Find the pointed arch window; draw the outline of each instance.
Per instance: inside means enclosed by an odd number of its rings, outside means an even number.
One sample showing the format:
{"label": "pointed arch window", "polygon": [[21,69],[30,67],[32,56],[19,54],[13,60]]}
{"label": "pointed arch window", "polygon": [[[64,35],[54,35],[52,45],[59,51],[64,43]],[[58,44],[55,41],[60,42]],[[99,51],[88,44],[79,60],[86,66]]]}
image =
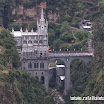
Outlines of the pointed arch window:
{"label": "pointed arch window", "polygon": [[38,63],[34,63],[34,68],[38,68]]}
{"label": "pointed arch window", "polygon": [[32,44],[32,41],[30,40],[27,42],[30,44]]}
{"label": "pointed arch window", "polygon": [[28,64],[28,68],[32,68],[32,63],[30,61]]}
{"label": "pointed arch window", "polygon": [[34,56],[37,56],[38,52],[37,50],[34,50]]}
{"label": "pointed arch window", "polygon": [[27,44],[27,41],[25,40],[24,39],[23,44]]}
{"label": "pointed arch window", "polygon": [[34,43],[38,43],[38,41],[36,40],[34,40]]}
{"label": "pointed arch window", "polygon": [[41,83],[44,84],[45,80],[44,76],[41,76]]}
{"label": "pointed arch window", "polygon": [[39,43],[42,44],[43,43],[42,40],[39,40]]}
{"label": "pointed arch window", "polygon": [[42,61],[40,64],[40,68],[44,68],[44,63]]}

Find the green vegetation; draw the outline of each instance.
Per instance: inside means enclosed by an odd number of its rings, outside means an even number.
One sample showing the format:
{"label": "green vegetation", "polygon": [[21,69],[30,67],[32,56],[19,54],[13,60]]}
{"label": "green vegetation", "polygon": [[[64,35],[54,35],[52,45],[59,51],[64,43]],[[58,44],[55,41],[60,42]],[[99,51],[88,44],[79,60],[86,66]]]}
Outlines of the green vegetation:
{"label": "green vegetation", "polygon": [[52,96],[51,96],[47,93],[46,93],[44,88],[43,87],[34,77],[29,77],[31,76],[27,74],[24,72],[20,71],[6,70],[2,70],[4,71],[0,71],[0,97],[1,95],[0,100],[0,104],[15,104],[13,103],[18,104],[55,104],[55,102],[53,102],[53,100]]}
{"label": "green vegetation", "polygon": [[0,45],[1,49],[0,56],[0,64],[3,65],[8,68],[18,68],[20,64],[19,60],[19,56],[17,50],[16,51],[17,47],[16,49],[16,43],[13,38],[9,31],[4,29],[1,29],[0,32]]}
{"label": "green vegetation", "polygon": [[[71,74],[73,87],[71,91],[69,91],[69,93],[67,97],[67,104],[68,104],[69,99],[70,101],[70,96],[104,96],[104,80],[103,82],[104,74],[104,58],[103,54],[104,50],[104,20],[104,16],[103,15],[100,19],[96,20],[96,24],[95,22],[94,27],[93,35],[94,33],[93,41],[95,48],[95,55],[93,59],[89,62],[88,66],[83,66],[85,65],[80,62],[82,61],[76,61],[72,63],[71,70]],[[71,103],[74,104],[84,104],[82,103],[90,104],[94,104],[103,103],[103,101],[75,101]]]}
{"label": "green vegetation", "polygon": [[87,45],[88,38],[91,38],[91,36],[88,32],[84,31],[74,30],[72,33],[72,30],[68,22],[66,21],[67,22],[63,22],[62,25],[51,23],[49,25],[49,44],[50,48],[56,50],[54,51],[59,51],[59,49],[62,49],[62,51],[66,51],[67,49],[71,51],[75,50],[73,49],[77,50],[81,50],[82,47],[83,50],[87,50],[88,43]]}

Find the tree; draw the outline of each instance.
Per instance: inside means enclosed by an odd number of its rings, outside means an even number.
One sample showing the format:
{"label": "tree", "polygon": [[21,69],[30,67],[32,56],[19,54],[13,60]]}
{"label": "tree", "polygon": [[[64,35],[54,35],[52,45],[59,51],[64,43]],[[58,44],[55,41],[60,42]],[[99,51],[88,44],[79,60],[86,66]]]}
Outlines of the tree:
{"label": "tree", "polygon": [[55,31],[53,29],[49,29],[48,40],[49,38],[49,46],[53,44],[53,40],[54,42],[56,38],[55,35]]}
{"label": "tree", "polygon": [[58,39],[54,42],[53,43],[54,48],[53,46],[54,49],[59,51],[59,48],[62,43],[63,45],[63,41],[59,39]]}
{"label": "tree", "polygon": [[70,32],[71,33],[72,32],[68,22],[66,21],[62,23],[62,28],[61,26],[60,31],[61,33],[66,32]]}

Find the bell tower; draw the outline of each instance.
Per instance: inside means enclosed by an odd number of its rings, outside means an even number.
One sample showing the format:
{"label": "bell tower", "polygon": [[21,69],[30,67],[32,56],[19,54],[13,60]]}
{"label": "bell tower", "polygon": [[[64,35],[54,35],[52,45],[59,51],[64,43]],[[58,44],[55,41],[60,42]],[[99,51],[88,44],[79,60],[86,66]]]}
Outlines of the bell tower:
{"label": "bell tower", "polygon": [[48,21],[44,19],[43,8],[41,10],[41,17],[40,21],[37,21],[37,29],[38,35],[42,36],[43,38],[43,44],[46,46],[48,46]]}
{"label": "bell tower", "polygon": [[48,33],[47,34],[48,30],[47,32],[48,28],[48,21],[44,19],[43,11],[43,7],[41,11],[41,17],[40,21],[37,21],[37,24],[38,34],[43,35],[41,34],[47,35]]}

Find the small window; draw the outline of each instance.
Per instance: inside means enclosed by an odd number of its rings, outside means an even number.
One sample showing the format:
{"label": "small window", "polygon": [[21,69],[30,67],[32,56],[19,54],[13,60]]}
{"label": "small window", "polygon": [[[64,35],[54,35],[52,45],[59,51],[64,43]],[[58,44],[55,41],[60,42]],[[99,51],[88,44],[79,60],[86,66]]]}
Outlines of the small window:
{"label": "small window", "polygon": [[34,54],[37,54],[39,52],[36,50],[34,50]]}
{"label": "small window", "polygon": [[30,40],[27,42],[30,44],[32,44],[32,41]]}
{"label": "small window", "polygon": [[34,50],[34,56],[37,56],[38,52],[37,50]]}
{"label": "small window", "polygon": [[28,63],[28,68],[32,68],[32,63],[30,63],[32,62]]}
{"label": "small window", "polygon": [[23,44],[27,44],[27,41],[25,40],[24,39]]}
{"label": "small window", "polygon": [[41,79],[41,83],[44,84],[45,80],[44,76],[42,76]]}
{"label": "small window", "polygon": [[26,55],[28,55],[28,52],[26,52]]}
{"label": "small window", "polygon": [[39,40],[39,43],[42,44],[43,43],[42,40]]}
{"label": "small window", "polygon": [[38,63],[34,63],[34,68],[38,68]]}
{"label": "small window", "polygon": [[40,64],[40,68],[44,68],[44,63],[42,61]]}
{"label": "small window", "polygon": [[29,52],[31,56],[32,56],[32,52]]}
{"label": "small window", "polygon": [[36,40],[34,40],[34,43],[38,43],[38,41]]}

